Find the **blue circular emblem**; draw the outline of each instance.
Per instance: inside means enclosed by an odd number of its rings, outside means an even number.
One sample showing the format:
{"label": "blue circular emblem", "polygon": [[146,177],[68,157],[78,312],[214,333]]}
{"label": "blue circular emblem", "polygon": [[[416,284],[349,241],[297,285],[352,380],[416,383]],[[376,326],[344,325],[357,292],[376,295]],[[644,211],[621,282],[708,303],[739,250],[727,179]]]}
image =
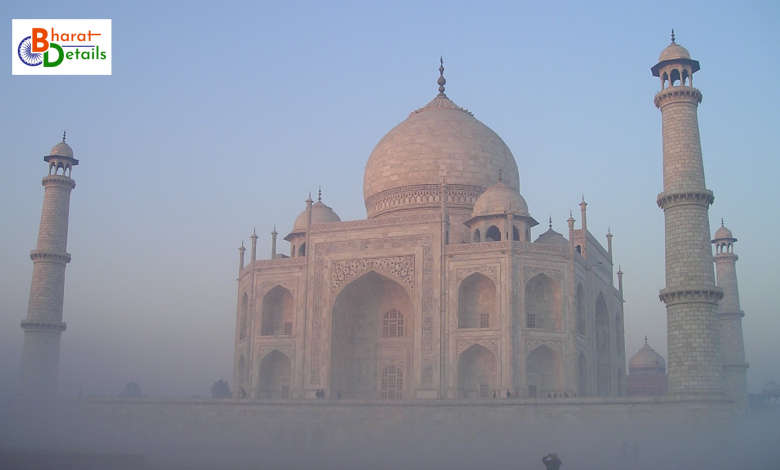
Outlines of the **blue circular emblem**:
{"label": "blue circular emblem", "polygon": [[42,64],[43,60],[43,53],[36,53],[32,51],[32,45],[31,36],[28,36],[21,41],[18,46],[18,55],[20,60],[25,64],[29,66],[37,66]]}

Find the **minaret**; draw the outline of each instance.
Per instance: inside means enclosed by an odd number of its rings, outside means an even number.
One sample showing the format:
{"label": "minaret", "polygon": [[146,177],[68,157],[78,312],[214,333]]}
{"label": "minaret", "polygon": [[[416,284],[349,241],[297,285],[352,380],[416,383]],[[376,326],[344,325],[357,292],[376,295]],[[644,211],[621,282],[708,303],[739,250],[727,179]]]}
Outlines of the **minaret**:
{"label": "minaret", "polygon": [[733,237],[732,232],[724,226],[723,221],[721,227],[716,231],[712,242],[715,247],[715,263],[718,285],[723,291],[723,297],[719,303],[718,312],[720,331],[721,358],[723,363],[724,373],[724,392],[742,407],[746,405],[747,396],[746,373],[748,366],[745,359],[742,325],[742,320],[744,313],[740,308],[737,278],[735,266],[738,256],[734,253],[733,246],[737,239]]}
{"label": "minaret", "polygon": [[73,150],[65,141],[66,137],[64,133],[62,141],[54,146],[48,155],[43,158],[48,164],[48,175],[43,178],[44,198],[36,248],[29,254],[34,264],[27,316],[21,323],[24,334],[21,368],[21,392],[23,400],[42,405],[56,397],[60,348],[60,335],[67,328],[63,320],[63,308],[65,268],[72,257],[66,252],[70,195],[76,184],[71,177],[72,168],[80,162],[73,157]]}
{"label": "minaret", "polygon": [[665,213],[665,249],[666,287],[660,291],[660,299],[666,304],[667,318],[669,394],[722,395],[722,369],[720,360],[719,337],[716,312],[722,291],[715,286],[711,249],[709,245],[709,228],[708,209],[714,198],[713,193],[706,188],[698,127],[697,108],[702,98],[701,92],[692,86],[692,75],[700,69],[698,61],[692,60],[687,50],[676,43],[672,31],[672,43],[661,52],[658,63],[651,68],[653,76],[660,77],[661,89],[655,96],[654,102],[662,114],[663,152],[663,192],[658,195],[657,204]]}

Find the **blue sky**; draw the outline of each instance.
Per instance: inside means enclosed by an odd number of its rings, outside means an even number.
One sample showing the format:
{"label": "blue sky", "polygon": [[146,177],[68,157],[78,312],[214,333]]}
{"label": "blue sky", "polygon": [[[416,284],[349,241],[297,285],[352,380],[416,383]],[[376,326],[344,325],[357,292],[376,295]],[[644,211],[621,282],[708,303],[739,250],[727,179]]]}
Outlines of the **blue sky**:
{"label": "blue sky", "polygon": [[[773,210],[780,198],[778,157],[780,8],[776,2],[687,2],[674,4],[505,2],[267,3],[77,2],[4,2],[0,37],[10,37],[10,18],[113,18],[113,62],[111,77],[11,77],[9,60],[2,61],[0,136],[3,142],[0,198],[4,223],[0,235],[0,371],[13,371],[18,363],[32,265],[28,255],[36,240],[46,166],[41,159],[66,128],[80,164],[73,172],[77,185],[72,197],[69,248],[74,258],[67,272],[62,368],[64,392],[115,393],[129,380],[138,380],[149,394],[204,395],[213,379],[231,377],[237,247],[255,226],[261,236],[259,252],[267,256],[273,224],[286,234],[309,192],[323,185],[324,199],[345,220],[363,218],[362,181],[364,165],[374,145],[391,128],[435,95],[439,55],[445,58],[448,96],[498,133],[512,149],[520,171],[521,191],[538,221],[552,216],[555,229],[565,232],[565,220],[583,192],[589,203],[589,229],[601,239],[609,226],[615,234],[615,259],[625,270],[627,351],[633,354],[645,336],[665,355],[665,309],[656,296],[663,284],[663,216],[654,201],[661,188],[660,114],[651,101],[660,84],[648,71],[669,41],[669,29],[702,65],[694,81],[704,95],[699,114],[707,184],[717,198],[710,211],[713,231],[723,216],[739,240],[736,246],[751,390],[780,377],[777,348],[780,256],[775,241],[780,225]],[[0,388],[7,388],[13,373],[2,372]]]}

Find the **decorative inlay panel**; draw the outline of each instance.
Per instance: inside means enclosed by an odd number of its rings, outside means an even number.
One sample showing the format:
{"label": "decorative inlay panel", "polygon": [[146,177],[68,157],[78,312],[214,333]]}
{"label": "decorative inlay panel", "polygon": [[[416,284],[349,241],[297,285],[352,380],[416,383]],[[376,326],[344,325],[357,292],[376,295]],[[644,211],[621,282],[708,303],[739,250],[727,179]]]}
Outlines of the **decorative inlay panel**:
{"label": "decorative inlay panel", "polygon": [[411,291],[414,289],[414,276],[415,270],[414,255],[401,256],[370,258],[360,258],[334,262],[331,264],[330,277],[331,285],[330,283],[331,292],[336,292],[342,287],[348,284],[353,280],[370,271],[375,271],[379,273],[387,275],[393,279],[400,282]]}
{"label": "decorative inlay panel", "polygon": [[541,345],[545,345],[556,351],[560,350],[562,343],[562,339],[558,338],[532,338],[534,337],[526,339],[526,352],[529,353]]}
{"label": "decorative inlay panel", "polygon": [[469,276],[474,273],[479,273],[484,275],[492,280],[492,281],[497,282],[497,278],[498,268],[494,263],[490,265],[486,265],[460,268],[456,270],[456,279],[458,283]]}
{"label": "decorative inlay panel", "polygon": [[484,347],[490,351],[498,360],[498,340],[496,339],[463,338],[456,340],[456,357],[459,357],[461,353],[470,347],[474,345],[480,345]]}

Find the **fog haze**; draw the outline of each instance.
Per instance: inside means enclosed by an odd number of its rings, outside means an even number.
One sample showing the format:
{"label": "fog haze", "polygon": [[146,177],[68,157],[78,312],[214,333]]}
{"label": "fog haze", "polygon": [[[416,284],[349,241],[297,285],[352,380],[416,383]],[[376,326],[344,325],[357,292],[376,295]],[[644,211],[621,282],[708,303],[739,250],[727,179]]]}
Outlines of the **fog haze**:
{"label": "fog haze", "polygon": [[[608,226],[614,234],[615,263],[625,271],[626,353],[630,357],[648,336],[650,344],[666,357],[666,313],[657,293],[664,285],[663,214],[654,201],[661,188],[661,120],[651,100],[661,85],[649,70],[669,40],[669,29],[702,65],[694,81],[704,96],[699,115],[707,187],[716,195],[710,212],[712,232],[723,218],[736,237],[737,264],[750,392],[758,392],[767,380],[780,380],[778,357],[780,262],[776,239],[780,226],[773,209],[780,199],[778,150],[780,9],[776,3],[690,2],[669,8],[628,6],[625,2],[599,6],[525,4],[394,3],[385,5],[180,4],[79,2],[59,3],[10,2],[0,6],[7,20],[0,27],[0,37],[10,37],[10,18],[113,18],[114,63],[111,77],[11,77],[7,59],[0,77],[2,163],[0,198],[4,222],[0,235],[0,394],[8,394],[18,368],[32,267],[28,252],[35,246],[43,193],[40,182],[47,169],[42,159],[66,128],[79,165],[74,169],[68,250],[73,258],[67,269],[61,361],[61,390],[64,395],[114,395],[133,380],[150,396],[207,396],[211,383],[221,377],[231,381],[239,246],[255,226],[259,235],[258,257],[269,257],[273,224],[284,237],[308,196],[322,184],[324,201],[345,220],[365,218],[362,191],[363,168],[373,147],[386,132],[436,95],[439,56],[445,57],[448,95],[500,135],[514,154],[520,173],[520,189],[537,221],[552,217],[554,229],[566,234],[566,219],[584,194],[588,202],[588,229],[603,242]],[[531,237],[547,229],[541,223]]]}

